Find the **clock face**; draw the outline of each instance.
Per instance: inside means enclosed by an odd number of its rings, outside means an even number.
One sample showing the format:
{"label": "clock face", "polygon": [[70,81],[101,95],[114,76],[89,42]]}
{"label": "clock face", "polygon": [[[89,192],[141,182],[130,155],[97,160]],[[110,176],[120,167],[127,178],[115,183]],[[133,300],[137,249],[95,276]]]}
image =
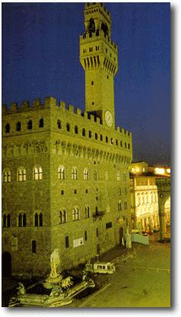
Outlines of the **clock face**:
{"label": "clock face", "polygon": [[108,111],[106,111],[105,114],[105,120],[108,126],[111,127],[113,123],[113,119],[112,114]]}

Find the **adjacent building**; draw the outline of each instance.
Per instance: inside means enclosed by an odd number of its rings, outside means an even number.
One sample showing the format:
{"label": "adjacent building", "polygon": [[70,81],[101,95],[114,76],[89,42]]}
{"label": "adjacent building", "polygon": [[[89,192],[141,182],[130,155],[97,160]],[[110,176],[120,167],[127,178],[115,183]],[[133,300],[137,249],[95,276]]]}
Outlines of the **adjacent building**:
{"label": "adjacent building", "polygon": [[45,98],[43,104],[40,99],[35,99],[32,106],[25,100],[20,107],[14,102],[9,108],[3,104],[2,141],[2,232],[3,270],[5,274],[46,274],[50,269],[50,255],[55,249],[59,250],[61,261],[60,270],[74,266],[110,249],[121,242],[124,232],[131,223],[131,212],[129,182],[129,165],[132,160],[132,134],[123,128],[115,127],[114,94],[114,79],[118,66],[118,49],[111,37],[111,15],[101,3],[87,3],[85,7],[85,33],[80,38],[80,61],[85,71],[85,112],[70,105],[66,106],[64,102],[59,102],[53,97]]}

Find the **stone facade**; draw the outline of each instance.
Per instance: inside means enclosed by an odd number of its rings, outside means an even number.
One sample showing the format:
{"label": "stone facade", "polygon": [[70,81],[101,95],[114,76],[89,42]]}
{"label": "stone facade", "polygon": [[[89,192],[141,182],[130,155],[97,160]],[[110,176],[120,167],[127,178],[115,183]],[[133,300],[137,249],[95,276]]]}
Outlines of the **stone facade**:
{"label": "stone facade", "polygon": [[[3,104],[2,129],[3,138],[2,147],[2,162],[3,166],[2,181],[2,223],[3,253],[10,255],[13,274],[44,274],[50,272],[50,256],[55,249],[59,249],[60,255],[60,270],[74,266],[89,259],[99,253],[105,252],[120,242],[122,234],[131,221],[131,213],[129,183],[129,165],[132,159],[132,134],[126,130],[115,126],[114,119],[114,103],[108,107],[101,102],[101,109],[95,108],[87,109],[83,112],[79,109],[74,109],[72,105],[66,106],[64,102],[58,102],[54,97],[44,98],[43,105],[39,99],[35,99],[32,106],[26,101],[19,107],[14,103],[8,108]],[[105,77],[106,72],[112,79],[103,94],[105,99],[106,93],[114,96],[113,80],[114,72],[108,74],[109,70],[100,71],[101,64],[90,71]],[[105,117],[106,110],[112,113],[112,125]],[[102,8],[102,4],[95,4],[96,8]],[[94,90],[97,95],[100,86]],[[89,37],[90,44],[93,39]],[[91,94],[88,90],[86,94]]]}

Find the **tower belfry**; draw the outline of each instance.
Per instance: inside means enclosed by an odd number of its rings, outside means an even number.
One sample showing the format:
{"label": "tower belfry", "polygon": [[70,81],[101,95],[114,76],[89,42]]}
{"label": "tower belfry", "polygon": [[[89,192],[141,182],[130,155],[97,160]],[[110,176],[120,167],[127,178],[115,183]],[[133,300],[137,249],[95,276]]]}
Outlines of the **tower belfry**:
{"label": "tower belfry", "polygon": [[114,77],[118,69],[118,52],[116,44],[115,45],[111,38],[111,17],[109,12],[102,3],[86,3],[84,12],[85,24],[85,31],[84,35],[80,37],[80,62],[85,71],[85,110],[90,113],[96,113],[96,115],[100,117],[103,125],[108,128],[115,128],[114,95]]}

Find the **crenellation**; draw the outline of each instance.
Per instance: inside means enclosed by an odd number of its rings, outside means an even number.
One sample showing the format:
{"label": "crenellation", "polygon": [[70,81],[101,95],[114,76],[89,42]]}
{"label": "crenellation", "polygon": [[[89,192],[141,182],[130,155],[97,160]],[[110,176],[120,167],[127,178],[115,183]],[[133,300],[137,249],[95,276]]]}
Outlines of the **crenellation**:
{"label": "crenellation", "polygon": [[21,109],[24,111],[29,110],[30,106],[29,101],[26,101],[26,100],[22,102],[20,110]]}
{"label": "crenellation", "polygon": [[68,111],[72,112],[73,114],[74,112],[74,107],[72,105],[68,105]]}
{"label": "crenellation", "polygon": [[33,108],[36,109],[40,109],[41,107],[41,100],[42,99],[38,98],[34,100],[33,103]]}
{"label": "crenellation", "polygon": [[78,108],[76,108],[76,114],[80,116],[81,116],[82,110]]}
{"label": "crenellation", "polygon": [[15,103],[11,103],[10,110],[10,112],[17,112],[18,110],[18,104],[14,102]]}
{"label": "crenellation", "polygon": [[60,101],[59,105],[61,110],[65,111],[66,105],[67,104],[63,101]]}
{"label": "crenellation", "polygon": [[49,108],[47,109],[52,108],[57,106],[57,102],[55,98],[53,97],[47,97],[45,98],[44,99],[44,108]]}

